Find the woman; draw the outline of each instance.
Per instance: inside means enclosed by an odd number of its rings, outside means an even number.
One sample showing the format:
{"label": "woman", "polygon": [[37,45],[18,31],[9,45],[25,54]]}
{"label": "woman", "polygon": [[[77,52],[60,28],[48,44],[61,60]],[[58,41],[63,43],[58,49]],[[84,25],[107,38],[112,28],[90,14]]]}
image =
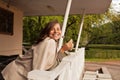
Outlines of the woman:
{"label": "woman", "polygon": [[50,70],[54,68],[58,65],[58,62],[57,62],[59,59],[58,55],[59,55],[63,53],[67,50],[71,50],[73,46],[73,45],[72,41],[70,41],[66,44],[62,46],[62,47],[59,51],[57,50],[58,44],[58,40],[60,39],[61,35],[61,27],[59,23],[57,22],[59,21],[52,21],[51,23],[50,21],[42,31],[40,34],[38,41],[32,46],[32,48],[27,54],[20,56],[15,60],[9,64],[7,66],[2,72],[2,74],[5,80],[27,80],[27,73],[30,71],[35,69],[40,70]]}

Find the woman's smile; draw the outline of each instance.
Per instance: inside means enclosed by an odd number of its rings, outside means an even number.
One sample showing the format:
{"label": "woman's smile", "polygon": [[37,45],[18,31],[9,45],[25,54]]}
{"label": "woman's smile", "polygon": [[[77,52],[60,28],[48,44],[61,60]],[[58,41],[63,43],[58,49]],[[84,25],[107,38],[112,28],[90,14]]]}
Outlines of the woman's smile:
{"label": "woman's smile", "polygon": [[61,36],[61,29],[60,24],[56,23],[58,24],[55,24],[53,28],[50,30],[49,37],[53,38],[54,40],[58,40]]}

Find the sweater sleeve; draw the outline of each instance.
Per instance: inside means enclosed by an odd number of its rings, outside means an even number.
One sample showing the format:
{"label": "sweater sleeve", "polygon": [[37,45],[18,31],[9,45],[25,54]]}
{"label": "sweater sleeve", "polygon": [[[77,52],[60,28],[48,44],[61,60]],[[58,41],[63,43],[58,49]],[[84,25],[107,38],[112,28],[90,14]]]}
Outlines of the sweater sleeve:
{"label": "sweater sleeve", "polygon": [[33,69],[46,70],[50,68],[51,68],[51,67],[54,63],[56,51],[56,46],[57,48],[56,43],[53,39],[47,39],[49,40],[45,40],[42,44],[39,44],[35,51],[34,55],[33,64]]}

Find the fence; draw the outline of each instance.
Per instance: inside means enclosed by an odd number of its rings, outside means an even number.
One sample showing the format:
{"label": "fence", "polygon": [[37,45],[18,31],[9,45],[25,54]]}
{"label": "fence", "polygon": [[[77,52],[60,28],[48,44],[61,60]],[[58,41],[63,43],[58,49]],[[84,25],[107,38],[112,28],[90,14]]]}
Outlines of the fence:
{"label": "fence", "polygon": [[85,62],[84,58],[85,50],[84,48],[79,48],[81,49],[77,49],[79,50],[75,52],[70,52],[70,55],[65,57],[66,58],[63,58],[62,62],[54,69],[50,71],[46,71],[34,70],[29,72],[28,75],[28,80],[57,80],[55,79],[60,80],[82,80],[82,76],[84,69],[84,60]]}

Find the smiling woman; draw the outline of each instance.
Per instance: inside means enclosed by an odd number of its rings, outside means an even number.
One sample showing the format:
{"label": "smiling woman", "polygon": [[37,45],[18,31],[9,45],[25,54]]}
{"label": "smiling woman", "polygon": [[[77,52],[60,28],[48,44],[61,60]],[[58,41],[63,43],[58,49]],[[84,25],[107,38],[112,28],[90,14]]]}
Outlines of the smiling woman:
{"label": "smiling woman", "polygon": [[55,24],[55,25],[51,30],[49,34],[49,36],[57,41],[61,36],[61,31],[60,24]]}
{"label": "smiling woman", "polygon": [[59,39],[61,36],[61,27],[58,21],[54,20],[56,21],[53,21],[49,22],[46,26],[41,32],[38,40],[37,41],[28,52],[23,55],[21,55],[15,60],[6,66],[6,67],[2,72],[2,74],[5,79],[6,80],[15,80],[13,79],[20,80],[27,80],[27,73],[32,70],[48,70],[46,71],[54,69],[60,62],[63,57],[61,57],[64,53],[64,51],[71,50],[73,48],[73,44],[72,41],[70,41],[64,45],[62,47],[60,50],[56,50],[58,49],[58,43]]}

